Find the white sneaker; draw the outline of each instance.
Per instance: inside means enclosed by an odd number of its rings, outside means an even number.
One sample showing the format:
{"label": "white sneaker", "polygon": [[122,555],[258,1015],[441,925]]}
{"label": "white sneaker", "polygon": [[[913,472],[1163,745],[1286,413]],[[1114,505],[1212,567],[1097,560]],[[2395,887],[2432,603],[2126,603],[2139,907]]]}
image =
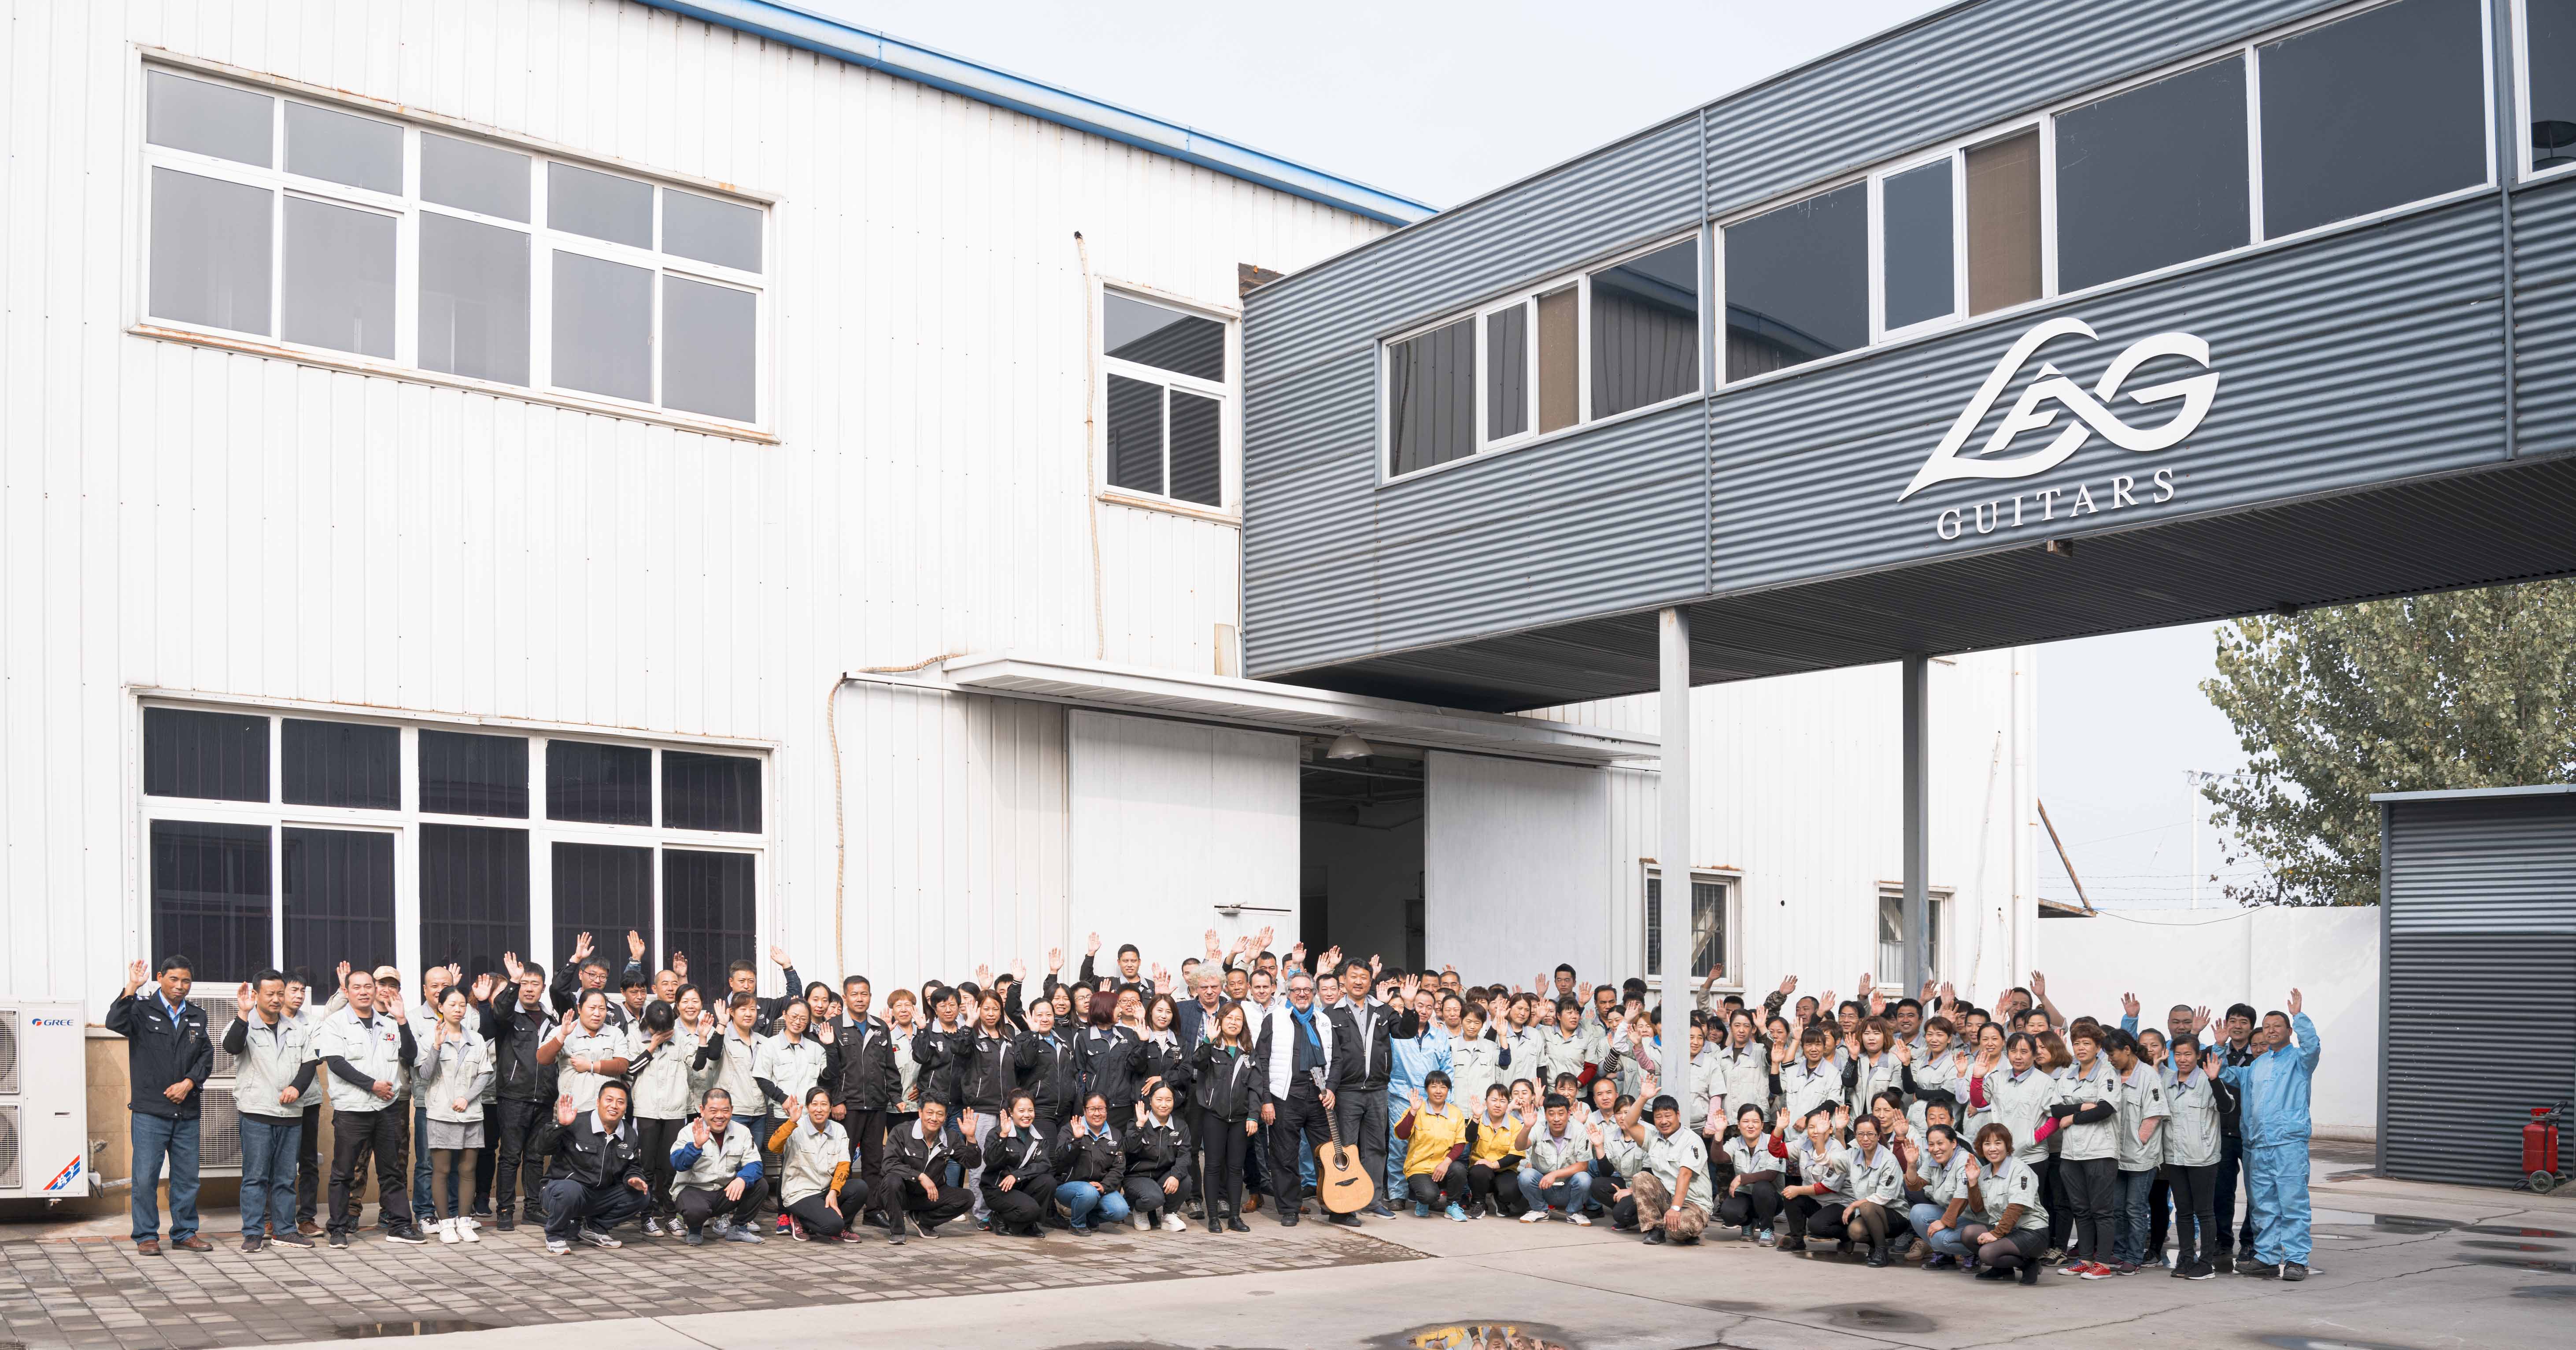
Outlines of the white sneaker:
{"label": "white sneaker", "polygon": [[1520,1222],[1527,1224],[1533,1224],[1543,1222],[1547,1217],[1547,1211],[1543,1209],[1533,1209],[1520,1216]]}
{"label": "white sneaker", "polygon": [[1187,1231],[1187,1223],[1176,1213],[1167,1213],[1163,1221],[1163,1227],[1166,1231],[1176,1233]]}
{"label": "white sneaker", "polygon": [[1592,1221],[1585,1215],[1579,1212],[1568,1215],[1568,1221],[1577,1226],[1587,1227],[1592,1226]]}
{"label": "white sneaker", "polygon": [[469,1216],[452,1221],[451,1225],[459,1234],[464,1243],[480,1243],[478,1230],[480,1225]]}
{"label": "white sneaker", "polygon": [[442,1244],[457,1244],[460,1240],[455,1221],[451,1219],[440,1221],[432,1226]]}
{"label": "white sneaker", "polygon": [[1143,1213],[1138,1213],[1131,1216],[1132,1224],[1136,1231],[1142,1232],[1151,1231],[1151,1222]]}

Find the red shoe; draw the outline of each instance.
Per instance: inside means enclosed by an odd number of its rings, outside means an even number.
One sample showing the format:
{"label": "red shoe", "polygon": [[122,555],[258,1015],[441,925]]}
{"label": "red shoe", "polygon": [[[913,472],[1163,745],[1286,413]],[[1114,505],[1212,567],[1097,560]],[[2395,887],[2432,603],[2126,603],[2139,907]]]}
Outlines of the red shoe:
{"label": "red shoe", "polygon": [[783,1213],[778,1216],[776,1224],[775,1231],[780,1234],[787,1234],[791,1233],[793,1226],[792,1216]]}

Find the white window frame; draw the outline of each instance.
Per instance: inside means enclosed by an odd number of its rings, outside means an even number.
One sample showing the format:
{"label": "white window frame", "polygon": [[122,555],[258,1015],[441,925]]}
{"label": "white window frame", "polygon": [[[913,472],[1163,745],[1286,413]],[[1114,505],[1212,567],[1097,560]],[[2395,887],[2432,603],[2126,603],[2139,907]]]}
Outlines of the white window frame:
{"label": "white window frame", "polygon": [[2576,162],[2544,168],[2534,167],[2529,131],[2533,121],[2528,5],[2517,0],[2512,6],[2512,52],[2514,84],[2513,108],[2515,119],[2513,130],[2516,146],[2514,162],[2517,182],[2530,182],[2556,178],[2576,169]]}
{"label": "white window frame", "polygon": [[[1094,325],[1089,339],[1098,358],[1092,398],[1101,411],[1094,434],[1094,494],[1103,502],[1232,523],[1240,523],[1241,314],[1238,308],[1195,301],[1135,283],[1105,278],[1095,281]],[[1107,396],[1111,374],[1217,400],[1220,405],[1220,503],[1213,506],[1170,496],[1172,446],[1169,421],[1170,395],[1163,398],[1163,481],[1167,491],[1157,494],[1109,483]],[[1227,378],[1214,381],[1107,355],[1106,302],[1111,295],[1219,323],[1223,328]]]}
{"label": "white window frame", "polygon": [[[2392,218],[2432,210],[2496,190],[2496,71],[2492,5],[2480,6],[2483,110],[2487,149],[2481,182],[2299,231],[2267,236],[2263,217],[2262,134],[2259,48],[2400,0],[2361,0],[2167,63],[2135,75],[2058,100],[2035,113],[2021,115],[1860,171],[1838,175],[1718,216],[1711,222],[1718,262],[1703,292],[1715,306],[1723,351],[1725,229],[1865,179],[1870,182],[1867,251],[1870,343],[1860,348],[1739,379],[1727,380],[1722,359],[1716,367],[1717,392],[1748,387],[1864,358],[1875,351],[1978,325],[2005,322],[2062,300],[2116,292],[2322,236],[2370,228]],[[2246,78],[2248,158],[2248,242],[2244,245],[2072,291],[2059,289],[2057,250],[2056,124],[2060,115],[2171,77],[2232,59],[2243,63]],[[1971,317],[1967,314],[1964,150],[2018,134],[2036,125],[2040,132],[2041,293],[2037,298]],[[1882,181],[1888,176],[1935,161],[1946,154],[1954,158],[1954,281],[1959,297],[1951,316],[1890,330],[1884,326]],[[2528,177],[2527,142],[2520,153]]]}
{"label": "white window frame", "polygon": [[[1943,971],[1941,958],[1949,953],[1953,945],[1943,940],[1953,909],[1954,889],[1945,887],[1927,887],[1927,921],[1931,929],[1930,973],[1936,983],[1948,978]],[[1876,888],[1877,906],[1870,914],[1874,966],[1885,964],[1876,937],[1879,918],[1884,906],[1892,899],[1902,908],[1904,897],[1903,884],[1882,882]],[[1913,997],[1918,991],[1904,986],[1902,981],[1891,977],[1904,973],[1880,969],[1872,971],[1878,989],[1898,997]]]}
{"label": "white window frame", "polygon": [[[1693,868],[1690,873],[1692,883],[1719,883],[1725,892],[1719,908],[1721,940],[1717,958],[1721,973],[1712,989],[1719,992],[1743,993],[1744,985],[1739,948],[1742,939],[1743,879],[1741,872],[1717,869]],[[1657,863],[1643,863],[1637,895],[1639,935],[1635,956],[1641,976],[1650,990],[1660,991],[1663,986],[1663,975],[1648,968],[1648,955],[1654,935],[1648,922],[1650,898],[1647,882],[1659,882],[1663,871]]]}
{"label": "white window frame", "polygon": [[[1377,458],[1380,487],[1412,481],[1430,474],[1660,412],[1707,396],[1712,269],[1706,229],[1694,228],[1662,236],[1556,273],[1467,309],[1454,310],[1380,339],[1376,349]],[[1694,264],[1698,273],[1700,321],[1695,328],[1694,390],[1606,417],[1593,417],[1591,279],[1594,274],[1686,242],[1695,243]],[[1474,447],[1468,455],[1400,474],[1393,473],[1393,410],[1385,397],[1394,347],[1459,322],[1473,319]],[[1576,287],[1578,401],[1576,421],[1554,431],[1538,432],[1538,340],[1535,304],[1538,298],[1569,287]],[[1487,317],[1518,305],[1529,306],[1525,328],[1527,422],[1525,431],[1497,439],[1489,438]]]}
{"label": "white window frame", "polygon": [[[747,439],[776,441],[773,339],[777,254],[774,202],[711,186],[565,153],[559,148],[319,94],[304,86],[155,54],[135,63],[131,100],[137,172],[128,331],[144,336],[186,339],[331,367],[630,417]],[[255,334],[151,314],[152,177],[155,167],[264,188],[271,193],[269,332]],[[508,230],[530,239],[528,384],[522,385],[428,369],[418,359],[419,219],[430,213]],[[283,198],[296,196],[390,216],[396,220],[394,348],[390,358],[286,341],[282,334],[285,270]],[[557,249],[643,268],[650,275],[649,400],[634,400],[557,384],[552,371],[552,262]],[[744,421],[662,406],[662,294],[667,275],[754,295],[753,372],[754,420]],[[248,91],[271,99],[269,169],[153,143],[148,138],[148,85],[152,72]],[[401,133],[403,193],[391,194],[287,173],[285,107],[295,102],[396,127]],[[522,222],[431,201],[420,196],[421,137],[425,134],[476,143],[530,160],[530,220]],[[652,218],[655,247],[647,250],[548,227],[548,166],[553,161],[654,187]],[[675,190],[759,212],[763,272],[750,272],[659,251],[665,195]]]}
{"label": "white window frame", "polygon": [[[139,690],[131,703],[130,795],[137,806],[131,913],[136,951],[153,960],[150,836],[154,821],[263,825],[270,831],[270,930],[273,955],[282,966],[286,953],[283,911],[283,829],[293,827],[390,833],[395,836],[394,914],[397,967],[413,976],[422,966],[419,849],[423,824],[478,826],[526,831],[529,839],[529,946],[520,957],[554,969],[571,953],[553,951],[552,845],[556,842],[612,844],[653,848],[650,949],[665,954],[662,852],[669,850],[752,855],[755,945],[768,942],[776,924],[772,872],[777,814],[775,758],[766,746],[733,741],[615,735],[551,724],[373,715],[273,701],[190,698]],[[154,708],[268,718],[268,801],[254,802],[147,795],[142,776],[144,711]],[[395,728],[399,734],[399,807],[388,809],[313,806],[283,802],[282,722],[289,718]],[[418,805],[419,733],[425,730],[523,737],[529,741],[529,815],[522,819],[423,812]],[[651,750],[649,826],[550,820],[546,818],[546,749],[556,739]],[[665,750],[753,758],[760,764],[762,831],[752,834],[662,827],[662,754]],[[693,980],[705,964],[752,958],[766,975],[770,965],[757,953],[692,953]],[[595,948],[617,967],[626,961],[623,933],[597,935]]]}

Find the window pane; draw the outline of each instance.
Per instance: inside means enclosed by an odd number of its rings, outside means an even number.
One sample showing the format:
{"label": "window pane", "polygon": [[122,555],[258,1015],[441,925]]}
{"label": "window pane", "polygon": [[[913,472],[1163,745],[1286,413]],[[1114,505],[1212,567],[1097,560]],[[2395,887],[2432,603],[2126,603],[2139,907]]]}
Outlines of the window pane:
{"label": "window pane", "polygon": [[2033,130],[1966,151],[1969,313],[1980,314],[2039,298],[2042,292],[2039,131]]}
{"label": "window pane", "polygon": [[395,837],[392,833],[286,827],[282,831],[281,897],[286,969],[291,973],[301,966],[311,974],[310,1004],[318,1008],[337,991],[336,964],[345,959],[355,969],[368,969],[396,962]]}
{"label": "window pane", "polygon": [[2060,291],[2072,291],[2242,246],[2249,237],[2244,63],[2231,57],[2059,115],[2056,122],[2057,253]]}
{"label": "window pane", "polygon": [[[454,963],[462,967],[468,984],[479,973],[500,971],[503,952],[530,956],[529,883],[529,834],[525,829],[426,824],[420,827],[419,897],[421,958],[424,965]],[[569,955],[568,950],[555,953],[558,960]]]}
{"label": "window pane", "polygon": [[1112,293],[1104,296],[1104,334],[1107,355],[1209,380],[1225,379],[1224,324]]}
{"label": "window pane", "polygon": [[756,833],[762,828],[760,761],[756,758],[673,751],[664,751],[662,825],[671,828]]}
{"label": "window pane", "polygon": [[529,238],[521,232],[430,212],[420,213],[419,361],[426,369],[523,386],[529,381]]}
{"label": "window pane", "polygon": [[183,955],[193,960],[193,978],[209,990],[235,985],[273,963],[269,831],[267,826],[154,820],[151,826],[151,923],[149,960],[156,964],[162,956]]}
{"label": "window pane", "polygon": [[[1704,979],[1724,956],[1723,909],[1724,883],[1694,880],[1692,884],[1693,955],[1691,977]],[[1661,877],[1647,878],[1646,933],[1648,953],[1647,974],[1662,974],[1662,954]]]}
{"label": "window pane", "polygon": [[2531,154],[2535,170],[2576,163],[2576,0],[2523,0],[2526,28]]}
{"label": "window pane", "polygon": [[1170,391],[1170,495],[1177,499],[1210,506],[1222,506],[1221,425],[1222,401],[1176,389]]}
{"label": "window pane", "polygon": [[281,783],[284,803],[389,810],[399,808],[399,731],[392,727],[341,722],[286,718],[281,729]]}
{"label": "window pane", "polygon": [[155,144],[263,167],[272,166],[272,97],[155,70],[147,73],[147,139]]}
{"label": "window pane", "polygon": [[560,250],[553,254],[552,329],[553,384],[636,401],[651,399],[651,271]]}
{"label": "window pane", "polygon": [[269,719],[264,716],[148,707],[144,714],[144,790],[146,795],[263,802],[269,801]]}
{"label": "window pane", "polygon": [[1867,345],[1867,185],[1856,183],[1729,226],[1725,231],[1726,371],[1729,380],[1750,377]]}
{"label": "window pane", "polygon": [[1485,320],[1486,408],[1486,437],[1496,441],[1523,433],[1529,427],[1528,342],[1529,305],[1521,304],[1488,315]]}
{"label": "window pane", "polygon": [[270,333],[272,191],[263,188],[216,180],[157,167],[152,170],[152,222],[150,308],[155,317],[262,335]]}
{"label": "window pane", "polygon": [[1955,307],[1952,165],[1946,160],[1888,177],[1882,184],[1882,221],[1885,327],[1893,329],[1953,314]]}
{"label": "window pane", "polygon": [[1111,374],[1107,379],[1107,432],[1108,482],[1110,486],[1157,495],[1164,495],[1163,458],[1163,386]]}
{"label": "window pane", "polygon": [[428,201],[519,222],[530,220],[530,158],[523,154],[424,132],[421,136],[421,196]]}
{"label": "window pane", "polygon": [[287,341],[386,358],[394,356],[395,219],[391,216],[290,196],[285,201],[286,240],[282,310],[283,336]]}
{"label": "window pane", "polygon": [[[1906,977],[1906,962],[1903,919],[1904,901],[1901,894],[1882,893],[1879,898],[1878,962],[1874,977],[1880,983],[1902,985]],[[1868,990],[1857,990],[1856,995],[1866,1000]]]}
{"label": "window pane", "polygon": [[652,247],[652,185],[558,162],[548,163],[548,223],[552,228],[643,248]]}
{"label": "window pane", "polygon": [[664,276],[663,404],[667,407],[748,422],[755,420],[757,298],[752,292]]}
{"label": "window pane", "polygon": [[551,739],[546,748],[547,818],[552,820],[641,825],[651,824],[651,751],[643,748]]}
{"label": "window pane", "polygon": [[752,272],[762,270],[762,213],[756,209],[666,187],[662,191],[662,250],[668,253]]}
{"label": "window pane", "polygon": [[688,956],[692,982],[712,1001],[726,986],[726,964],[735,959],[759,960],[756,925],[755,860],[752,854],[665,849],[662,855],[662,933],[667,952]]}
{"label": "window pane", "polygon": [[610,993],[615,996],[618,986],[616,978],[628,951],[623,935],[631,928],[646,939],[644,969],[648,977],[656,968],[653,950],[653,848],[557,842],[552,845],[552,897],[553,950],[561,960],[576,950],[579,933],[592,932],[596,949],[610,964]]}
{"label": "window pane", "polygon": [[528,741],[523,737],[422,730],[418,736],[419,811],[522,819],[528,816]]}
{"label": "window pane", "polygon": [[1539,432],[1545,433],[1571,426],[1580,418],[1579,323],[1579,289],[1569,286],[1540,297],[1536,303],[1539,372],[1538,377]]}
{"label": "window pane", "polygon": [[1691,239],[1591,275],[1592,327],[1591,355],[1593,417],[1606,417],[1698,390],[1698,242]]}
{"label": "window pane", "polygon": [[2480,0],[2400,0],[2260,48],[2265,233],[2273,238],[2475,184],[2486,180],[2485,68]]}
{"label": "window pane", "polygon": [[1387,391],[1391,450],[1391,472],[1399,475],[1471,455],[1475,451],[1474,383],[1475,321],[1470,318],[1388,347]]}
{"label": "window pane", "polygon": [[392,194],[403,192],[402,127],[311,105],[289,102],[285,107],[286,157],[288,172]]}

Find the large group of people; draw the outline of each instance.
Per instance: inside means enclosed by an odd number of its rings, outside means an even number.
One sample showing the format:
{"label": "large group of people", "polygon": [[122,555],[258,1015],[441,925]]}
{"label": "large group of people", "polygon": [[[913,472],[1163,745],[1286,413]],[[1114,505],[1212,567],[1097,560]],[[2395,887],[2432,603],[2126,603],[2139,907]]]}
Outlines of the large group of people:
{"label": "large group of people", "polygon": [[[263,971],[212,1013],[194,1001],[187,957],[135,962],[106,1024],[131,1042],[134,1241],[160,1252],[156,1181],[168,1170],[173,1246],[207,1251],[196,1217],[196,1114],[217,1044],[230,1056],[242,1136],[242,1248],[352,1243],[371,1166],[384,1241],[479,1242],[481,1229],[541,1225],[548,1253],[629,1240],[905,1242],[959,1225],[1010,1238],[1132,1228],[1242,1234],[1264,1209],[1278,1225],[1414,1218],[1603,1224],[1663,1246],[1722,1241],[2032,1285],[2044,1267],[2091,1280],[2161,1269],[2196,1280],[2222,1273],[2297,1281],[2308,1274],[2308,1088],[2321,1048],[2295,989],[2279,1012],[2173,1006],[2161,1027],[2141,1026],[2134,996],[2111,1021],[2060,1012],[2039,973],[1980,1008],[1943,983],[1897,998],[1865,972],[1851,997],[1801,995],[1794,976],[1749,1005],[1712,971],[1672,1030],[1687,1037],[1688,1082],[1662,1082],[1667,1013],[1642,980],[1593,985],[1565,964],[1524,985],[1463,983],[1454,968],[1412,971],[1300,945],[1276,953],[1267,931],[1164,968],[1123,945],[1103,970],[1097,934],[1070,981],[1057,951],[1034,987],[1024,965],[879,992],[865,976],[807,983],[775,947],[785,993],[762,997],[752,961],[731,961],[720,984],[693,984],[685,955],[648,970],[640,934],[617,969],[586,934],[552,974],[506,953],[495,972],[430,967],[409,1003],[398,970],[338,968],[324,1003],[310,971]],[[1317,1203],[1319,1151],[1350,1145],[1374,1194],[1366,1205]]]}

